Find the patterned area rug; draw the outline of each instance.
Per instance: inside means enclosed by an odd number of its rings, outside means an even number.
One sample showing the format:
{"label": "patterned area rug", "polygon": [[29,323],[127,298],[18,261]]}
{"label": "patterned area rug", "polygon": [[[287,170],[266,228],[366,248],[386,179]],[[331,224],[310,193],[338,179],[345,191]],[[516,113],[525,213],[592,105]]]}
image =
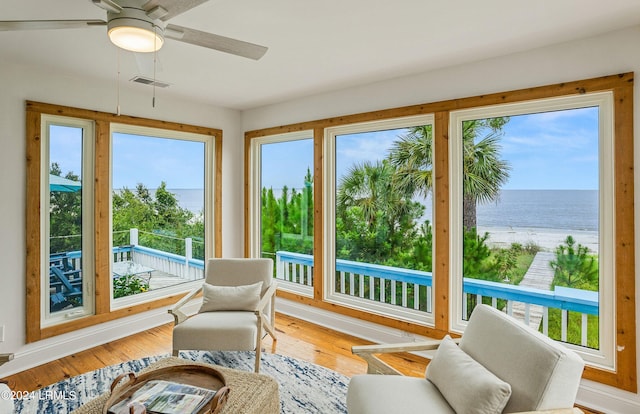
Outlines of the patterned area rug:
{"label": "patterned area rug", "polygon": [[[273,377],[279,384],[282,413],[298,414],[302,413],[337,414],[346,413],[346,394],[349,378],[333,371],[317,365],[282,355],[263,353],[260,372]],[[137,372],[160,359],[170,355],[162,355],[149,357],[107,367],[62,381],[44,388],[27,398],[15,401],[16,414],[46,413],[57,414],[68,413],[108,390],[114,378],[122,373],[130,371]],[[253,372],[255,355],[251,352],[212,352],[190,351],[180,353],[182,358]]]}

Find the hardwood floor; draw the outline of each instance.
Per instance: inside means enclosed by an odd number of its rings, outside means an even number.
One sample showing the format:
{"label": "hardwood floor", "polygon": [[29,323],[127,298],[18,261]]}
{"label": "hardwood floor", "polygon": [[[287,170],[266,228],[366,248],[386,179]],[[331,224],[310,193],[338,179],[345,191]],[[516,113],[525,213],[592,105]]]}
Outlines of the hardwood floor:
{"label": "hardwood floor", "polygon": [[[99,368],[150,355],[166,354],[171,352],[171,324],[167,324],[72,355],[51,362],[5,378],[12,390],[33,391],[66,378],[92,371]],[[349,376],[366,372],[366,362],[351,354],[351,346],[366,344],[366,341],[278,313],[276,317],[276,329],[278,333],[278,339],[274,344],[268,335],[263,342],[267,352],[282,354],[315,363]],[[423,376],[427,360],[408,354],[387,357],[385,360],[406,375]]]}
{"label": "hardwood floor", "polygon": [[[69,356],[57,360],[5,378],[11,390],[32,391],[67,378],[98,369],[103,367],[146,356],[171,353],[171,334],[172,324],[167,324]],[[267,352],[276,353],[293,357],[317,364],[349,376],[366,372],[366,363],[361,359],[351,354],[351,346],[369,344],[367,341],[281,314],[276,315],[276,329],[278,333],[278,339],[274,344],[268,335],[263,342]],[[423,377],[427,360],[410,354],[397,354],[393,356],[385,356],[385,361],[406,375]],[[602,414],[597,412],[580,407],[587,414]]]}

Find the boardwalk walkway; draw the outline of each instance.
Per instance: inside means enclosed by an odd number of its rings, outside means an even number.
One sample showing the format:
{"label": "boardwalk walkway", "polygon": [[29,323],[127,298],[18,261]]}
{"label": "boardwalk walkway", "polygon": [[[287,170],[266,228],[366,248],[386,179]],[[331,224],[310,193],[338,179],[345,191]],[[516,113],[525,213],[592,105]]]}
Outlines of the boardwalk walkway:
{"label": "boardwalk walkway", "polygon": [[[538,252],[524,277],[518,286],[528,287],[545,290],[549,290],[553,280],[554,272],[549,263],[555,259],[555,254],[551,252]],[[533,329],[538,330],[542,319],[543,307],[536,305],[530,305],[529,314],[529,324]],[[521,302],[513,302],[512,307],[513,316],[519,320],[526,321],[526,305]]]}

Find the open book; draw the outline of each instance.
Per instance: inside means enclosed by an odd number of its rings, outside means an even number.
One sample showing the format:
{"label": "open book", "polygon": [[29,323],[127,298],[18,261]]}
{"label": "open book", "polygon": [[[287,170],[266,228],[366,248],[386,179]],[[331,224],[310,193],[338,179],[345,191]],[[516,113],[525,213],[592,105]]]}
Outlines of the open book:
{"label": "open book", "polygon": [[199,387],[162,380],[153,380],[146,383],[129,397],[124,399],[111,407],[108,412],[111,414],[130,414],[129,407],[133,405],[141,404],[145,406],[147,413],[164,414],[195,414],[210,401],[215,395],[216,391]]}

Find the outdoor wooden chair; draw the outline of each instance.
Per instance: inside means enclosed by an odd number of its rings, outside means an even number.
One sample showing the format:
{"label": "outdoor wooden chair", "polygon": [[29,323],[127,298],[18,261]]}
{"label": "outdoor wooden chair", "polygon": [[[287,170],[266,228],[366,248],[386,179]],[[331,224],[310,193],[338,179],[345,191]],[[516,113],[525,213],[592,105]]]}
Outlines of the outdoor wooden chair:
{"label": "outdoor wooden chair", "polygon": [[[59,268],[55,266],[50,266],[50,288],[52,291],[50,295],[50,307],[51,311],[57,311],[63,309],[68,306],[74,301],[82,301],[82,281],[79,275],[81,271],[77,270],[68,272],[64,272]],[[70,273],[77,277],[72,281],[66,276]]]}

